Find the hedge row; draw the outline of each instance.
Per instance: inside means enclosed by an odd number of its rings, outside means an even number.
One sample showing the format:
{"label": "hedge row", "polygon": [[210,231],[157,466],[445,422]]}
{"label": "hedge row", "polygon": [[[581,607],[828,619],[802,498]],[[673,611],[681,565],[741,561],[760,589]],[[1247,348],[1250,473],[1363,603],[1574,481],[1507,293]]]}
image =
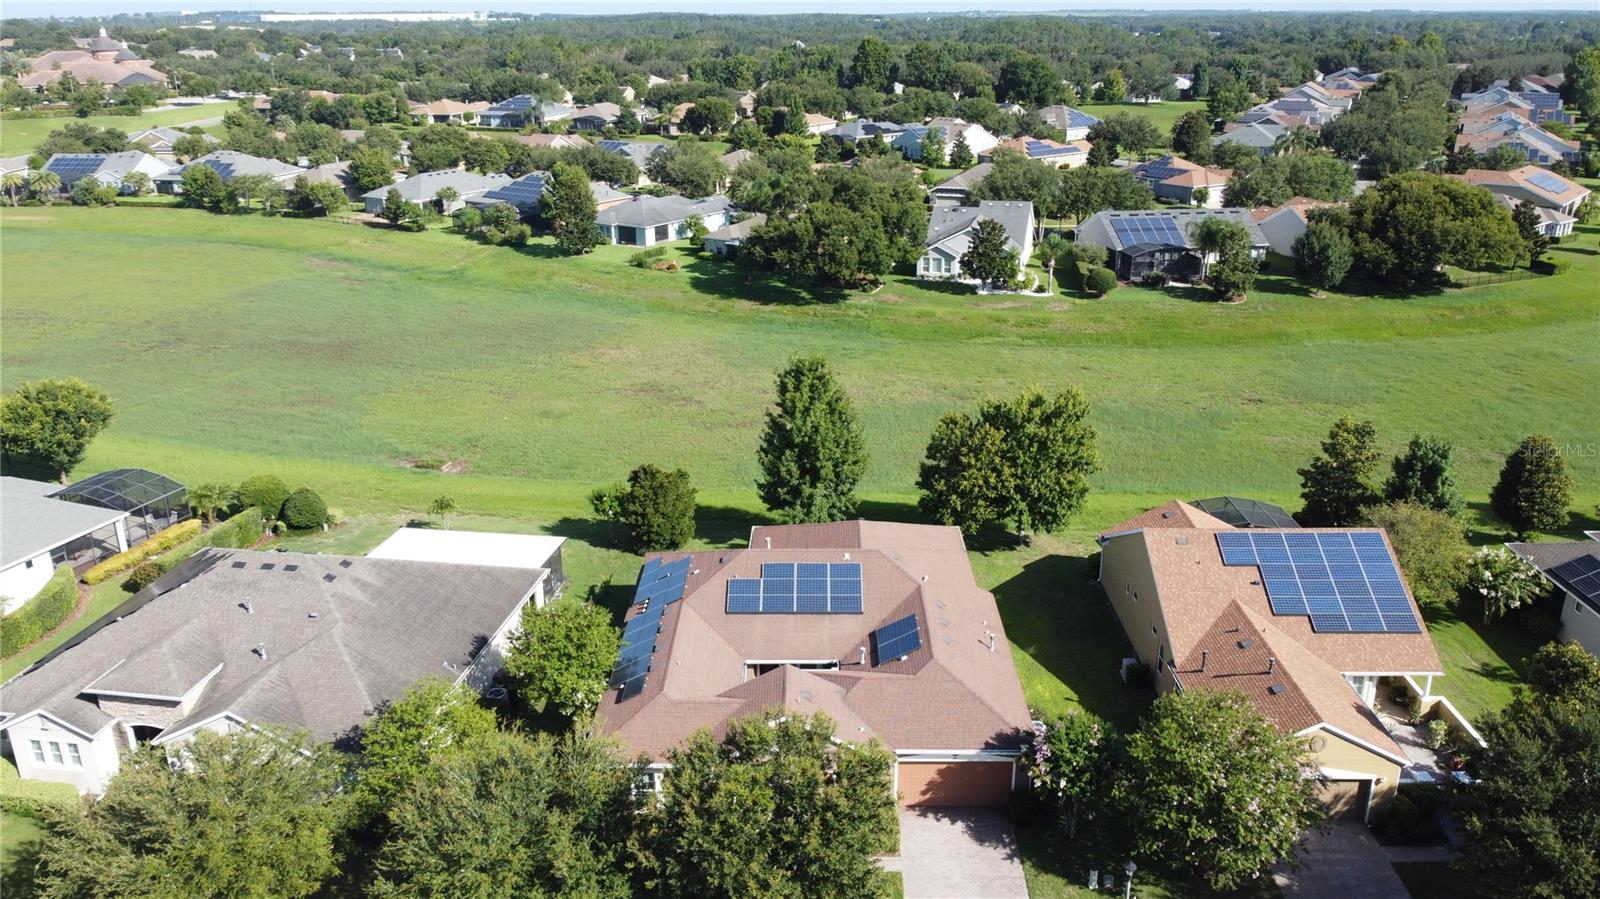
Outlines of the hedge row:
{"label": "hedge row", "polygon": [[130,549],[102,560],[86,572],[83,579],[87,584],[96,585],[129,570],[144,560],[161,553],[197,535],[202,528],[198,519],[189,519],[165,530]]}
{"label": "hedge row", "polygon": [[70,566],[64,565],[58,568],[41,591],[13,613],[0,616],[0,658],[13,656],[67,619],[77,607],[78,593],[76,579]]}
{"label": "hedge row", "polygon": [[202,549],[209,547],[232,548],[245,548],[254,544],[264,533],[264,523],[259,509],[250,506],[197,538],[165,554],[142,562],[134,568],[122,585],[127,592],[137,593]]}
{"label": "hedge row", "polygon": [[83,806],[76,789],[69,784],[22,779],[10,760],[0,759],[0,809],[41,820],[46,810],[51,807],[66,810],[81,811]]}

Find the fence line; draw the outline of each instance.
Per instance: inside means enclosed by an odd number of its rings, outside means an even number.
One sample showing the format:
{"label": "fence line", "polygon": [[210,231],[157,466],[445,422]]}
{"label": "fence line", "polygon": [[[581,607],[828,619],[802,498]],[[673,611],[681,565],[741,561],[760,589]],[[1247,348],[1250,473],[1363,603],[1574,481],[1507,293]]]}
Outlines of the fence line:
{"label": "fence line", "polygon": [[1507,272],[1483,272],[1458,275],[1451,278],[1452,287],[1465,288],[1496,285],[1546,277],[1554,272],[1542,272],[1525,269],[1520,269]]}

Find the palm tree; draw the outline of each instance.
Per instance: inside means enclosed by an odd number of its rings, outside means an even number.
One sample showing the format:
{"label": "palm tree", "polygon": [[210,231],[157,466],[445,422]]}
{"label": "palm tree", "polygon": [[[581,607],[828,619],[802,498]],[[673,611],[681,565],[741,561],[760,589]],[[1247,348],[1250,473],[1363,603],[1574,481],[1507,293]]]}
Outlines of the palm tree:
{"label": "palm tree", "polygon": [[429,514],[439,516],[447,529],[449,525],[449,515],[457,510],[458,506],[452,497],[441,496],[432,501],[428,510]]}
{"label": "palm tree", "polygon": [[1318,141],[1318,136],[1312,129],[1304,125],[1298,125],[1282,133],[1275,139],[1273,148],[1275,156],[1307,151],[1315,147]]}
{"label": "palm tree", "polygon": [[219,511],[224,511],[232,504],[235,494],[234,489],[228,485],[213,483],[206,483],[191,488],[188,492],[188,503],[195,514],[204,518],[208,526],[214,524]]}
{"label": "palm tree", "polygon": [[1059,262],[1066,258],[1072,249],[1074,243],[1059,232],[1052,232],[1043,237],[1036,246],[1035,257],[1046,269],[1049,288],[1052,295],[1056,293],[1056,283],[1054,277],[1054,269]]}
{"label": "palm tree", "polygon": [[12,171],[0,176],[0,185],[9,193],[11,206],[16,207],[19,202],[19,190],[28,184],[27,174],[23,171]]}
{"label": "palm tree", "polygon": [[1228,230],[1228,223],[1221,219],[1208,216],[1196,225],[1191,226],[1190,235],[1201,258],[1202,264],[1202,282],[1207,277],[1212,257],[1218,253]]}
{"label": "palm tree", "polygon": [[30,191],[38,198],[43,200],[47,205],[51,203],[55,194],[61,189],[61,179],[56,173],[49,171],[38,171],[31,173],[29,179]]}

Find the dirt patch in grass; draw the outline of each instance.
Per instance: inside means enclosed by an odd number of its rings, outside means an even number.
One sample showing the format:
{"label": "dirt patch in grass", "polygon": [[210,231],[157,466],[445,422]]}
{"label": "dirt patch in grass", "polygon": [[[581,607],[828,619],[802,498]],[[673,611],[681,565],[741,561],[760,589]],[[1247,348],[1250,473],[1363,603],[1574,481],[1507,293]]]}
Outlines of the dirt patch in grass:
{"label": "dirt patch in grass", "polygon": [[977,308],[991,310],[1007,310],[1028,307],[1030,304],[1020,301],[991,301],[977,304]]}
{"label": "dirt patch in grass", "polygon": [[464,458],[447,462],[439,469],[446,474],[462,474],[470,472],[472,468],[470,460]]}

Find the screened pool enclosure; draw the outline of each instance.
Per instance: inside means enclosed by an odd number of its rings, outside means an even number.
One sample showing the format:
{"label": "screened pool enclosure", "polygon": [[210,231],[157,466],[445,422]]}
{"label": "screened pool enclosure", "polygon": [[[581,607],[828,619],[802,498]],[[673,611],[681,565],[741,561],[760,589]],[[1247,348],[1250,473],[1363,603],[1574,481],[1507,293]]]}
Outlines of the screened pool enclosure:
{"label": "screened pool enclosure", "polygon": [[130,513],[126,523],[127,541],[129,546],[135,545],[155,533],[189,517],[186,488],[174,480],[148,470],[131,468],[107,471],[74,483],[54,494],[54,498]]}

